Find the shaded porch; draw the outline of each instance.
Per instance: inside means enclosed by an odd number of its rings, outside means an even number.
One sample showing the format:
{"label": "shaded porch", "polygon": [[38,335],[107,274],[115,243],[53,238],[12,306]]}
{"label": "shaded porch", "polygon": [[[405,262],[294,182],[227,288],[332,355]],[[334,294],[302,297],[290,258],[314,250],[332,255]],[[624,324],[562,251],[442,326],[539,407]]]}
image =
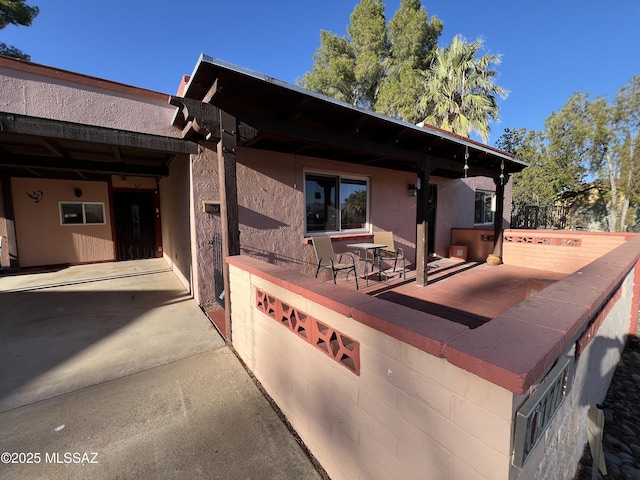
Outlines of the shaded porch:
{"label": "shaded porch", "polygon": [[[506,265],[432,263],[426,288],[415,287],[413,271],[405,283],[396,277],[355,291],[343,277],[336,285],[246,256],[229,257],[234,347],[332,478],[489,478],[496,479],[571,478],[587,438],[587,409],[603,400],[628,332],[636,329],[639,285],[638,254],[639,237],[616,238],[570,232],[510,232],[504,236]],[[558,280],[524,302],[530,277],[539,282]],[[537,252],[526,266],[508,263],[523,258],[530,248]],[[531,269],[529,265],[558,269],[566,267],[566,272]],[[395,294],[397,303],[380,299]],[[468,319],[484,321],[474,328]],[[448,312],[434,314],[432,308],[442,308]],[[606,242],[608,253],[597,253]],[[482,304],[481,316],[473,308]],[[517,305],[509,308],[504,299]],[[562,449],[555,441],[563,438]]]}
{"label": "shaded porch", "polygon": [[[566,274],[549,270],[545,270],[505,264],[494,266],[484,263],[446,258],[437,258],[431,257],[428,263],[428,285],[424,288],[416,287],[416,269],[408,268],[405,281],[398,270],[385,269],[388,279],[379,279],[377,274],[370,274],[367,287],[364,277],[360,276],[358,291],[362,293],[416,310],[432,314],[474,329],[499,316],[506,311],[525,300],[530,286],[547,285],[565,278]],[[347,281],[345,274],[339,274],[337,281],[339,285],[356,291],[355,281],[351,275]]]}

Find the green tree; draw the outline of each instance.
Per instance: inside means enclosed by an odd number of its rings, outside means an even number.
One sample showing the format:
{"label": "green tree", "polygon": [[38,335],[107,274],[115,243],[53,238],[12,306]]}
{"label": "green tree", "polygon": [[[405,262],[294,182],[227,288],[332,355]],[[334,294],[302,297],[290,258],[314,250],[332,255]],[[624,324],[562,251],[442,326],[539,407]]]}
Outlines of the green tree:
{"label": "green tree", "polygon": [[588,94],[578,92],[573,94],[559,110],[551,114],[546,120],[544,133],[529,137],[524,130],[507,130],[496,145],[513,153],[532,165],[514,177],[514,202],[519,202],[550,205],[564,193],[583,190],[587,182],[596,187],[606,206],[606,223],[609,231],[624,231],[637,227],[636,222],[640,200],[640,76],[635,76],[619,90],[611,102],[604,95],[591,99]]}
{"label": "green tree", "polygon": [[320,31],[321,43],[313,57],[312,71],[307,73],[297,82],[306,88],[364,108],[373,108],[384,75],[383,62],[389,48],[386,33],[386,22],[384,14],[384,6],[380,0],[361,0],[350,16],[351,25],[347,27],[348,36],[342,37],[324,30]]}
{"label": "green tree", "polygon": [[[26,0],[0,0],[0,30],[9,25],[24,26],[30,26],[34,18],[38,15],[39,11],[38,7],[33,7],[25,4]],[[30,56],[15,47],[7,45],[4,43],[0,42],[0,55],[8,56],[26,60],[30,60]]]}
{"label": "green tree", "polygon": [[466,137],[475,132],[486,142],[490,133],[490,120],[498,121],[499,106],[497,97],[506,98],[508,92],[494,83],[498,73],[492,66],[500,64],[501,59],[499,55],[492,54],[478,55],[484,43],[479,39],[469,43],[462,36],[456,36],[449,47],[438,49],[429,69],[424,72],[423,90],[418,103],[419,113],[424,114],[424,122]]}
{"label": "green tree", "polygon": [[416,108],[422,80],[420,72],[428,68],[437,48],[437,43],[443,28],[443,23],[436,17],[432,16],[430,20],[425,9],[421,4],[420,0],[402,0],[399,8],[389,23],[388,28],[388,36],[390,44],[389,54],[386,60],[386,77],[382,83],[375,107],[376,111],[391,117],[400,118],[410,123],[416,123],[422,120]]}
{"label": "green tree", "polygon": [[513,175],[513,188],[512,197],[514,203],[526,205],[553,205],[564,188],[564,185],[554,167],[548,160],[543,133],[539,131],[520,129],[515,130],[507,128],[496,143],[496,147],[513,154],[519,159],[530,165],[522,171]]}
{"label": "green tree", "polygon": [[350,16],[350,24],[347,28],[348,35],[342,37],[327,31],[320,31],[320,44],[313,57],[312,69],[297,81],[301,86],[362,108],[366,108],[414,123],[418,120],[416,108],[420,78],[417,72],[427,67],[442,29],[442,22],[433,16],[430,21],[419,0],[402,0],[400,7],[387,26],[382,0],[361,0]]}
{"label": "green tree", "polygon": [[[625,231],[629,225],[635,223],[636,212],[630,210],[630,203],[638,204],[640,200],[640,76],[635,75],[628,83],[619,90],[614,100],[613,123],[613,129],[619,139],[615,147],[615,157],[619,159],[619,179],[621,196],[620,201],[620,212],[621,230]],[[628,213],[632,213],[631,218]]]}

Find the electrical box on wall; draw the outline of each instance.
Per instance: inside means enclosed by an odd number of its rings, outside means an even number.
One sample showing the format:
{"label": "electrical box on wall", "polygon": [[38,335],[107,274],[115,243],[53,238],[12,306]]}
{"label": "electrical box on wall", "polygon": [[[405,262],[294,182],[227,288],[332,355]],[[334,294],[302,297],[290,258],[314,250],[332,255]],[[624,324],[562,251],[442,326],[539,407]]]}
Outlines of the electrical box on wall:
{"label": "electrical box on wall", "polygon": [[220,214],[220,202],[218,201],[204,201],[203,204],[204,212],[210,214]]}

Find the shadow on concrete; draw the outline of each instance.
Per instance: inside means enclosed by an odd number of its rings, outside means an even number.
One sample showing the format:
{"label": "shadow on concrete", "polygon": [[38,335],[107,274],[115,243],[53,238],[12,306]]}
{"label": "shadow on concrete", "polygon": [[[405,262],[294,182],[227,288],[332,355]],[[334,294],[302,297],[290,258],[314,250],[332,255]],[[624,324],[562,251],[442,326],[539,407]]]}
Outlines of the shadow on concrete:
{"label": "shadow on concrete", "polygon": [[223,342],[213,326],[170,271],[152,271],[103,277],[61,279],[57,284],[49,278],[38,284],[28,282],[17,288],[8,288],[0,292],[0,411],[6,410],[103,382],[221,346]]}
{"label": "shadow on concrete", "polygon": [[491,317],[486,317],[444,305],[413,297],[396,292],[390,291],[377,295],[377,298],[385,300],[417,310],[438,316],[459,324],[464,325],[472,329],[476,328],[491,320]]}

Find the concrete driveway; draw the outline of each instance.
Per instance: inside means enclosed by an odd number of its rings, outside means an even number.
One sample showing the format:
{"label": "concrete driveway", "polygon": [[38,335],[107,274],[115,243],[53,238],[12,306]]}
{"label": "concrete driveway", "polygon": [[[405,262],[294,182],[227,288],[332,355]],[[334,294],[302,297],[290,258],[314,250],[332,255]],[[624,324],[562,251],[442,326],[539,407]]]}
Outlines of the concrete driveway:
{"label": "concrete driveway", "polygon": [[208,320],[161,258],[148,260],[69,267],[53,271],[0,277],[0,452],[14,453],[14,458],[0,464],[0,478],[206,478],[243,479],[256,478],[321,478],[298,444]]}
{"label": "concrete driveway", "polygon": [[0,277],[0,411],[6,410],[110,380],[193,355],[221,347],[224,342],[162,258],[136,261],[77,266],[46,272]]}

